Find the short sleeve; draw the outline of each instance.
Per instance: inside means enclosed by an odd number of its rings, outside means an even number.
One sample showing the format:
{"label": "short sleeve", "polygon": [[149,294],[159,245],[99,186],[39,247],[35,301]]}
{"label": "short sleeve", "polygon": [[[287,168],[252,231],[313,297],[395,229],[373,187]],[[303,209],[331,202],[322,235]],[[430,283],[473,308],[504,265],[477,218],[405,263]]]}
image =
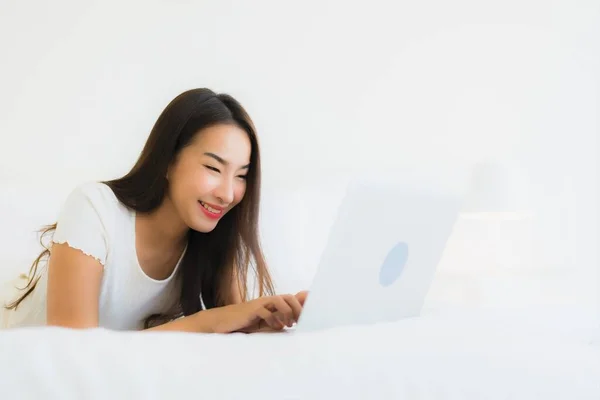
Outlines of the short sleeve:
{"label": "short sleeve", "polygon": [[101,184],[86,184],[78,187],[69,194],[60,211],[52,241],[56,243],[67,244],[98,260],[104,267],[108,251],[108,244],[106,226],[104,219],[106,218],[106,208],[100,190],[96,185]]}

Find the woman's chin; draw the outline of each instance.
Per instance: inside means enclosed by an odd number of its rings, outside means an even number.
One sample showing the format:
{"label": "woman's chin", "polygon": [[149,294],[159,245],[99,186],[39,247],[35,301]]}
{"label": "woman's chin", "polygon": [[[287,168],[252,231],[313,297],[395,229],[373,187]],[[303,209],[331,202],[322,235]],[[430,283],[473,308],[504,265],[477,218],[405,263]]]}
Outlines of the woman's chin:
{"label": "woman's chin", "polygon": [[185,219],[188,227],[193,230],[204,233],[209,233],[214,230],[217,226],[222,220],[225,215],[222,215],[217,218],[205,215],[205,214],[201,212],[199,213],[189,213]]}
{"label": "woman's chin", "polygon": [[209,224],[199,224],[190,228],[198,232],[205,233],[209,233],[215,229],[216,225],[217,224],[215,224],[211,226],[206,226]]}
{"label": "woman's chin", "polygon": [[215,221],[197,220],[192,222],[194,223],[187,225],[191,228],[190,229],[203,233],[209,233],[215,229],[217,225],[217,221]]}

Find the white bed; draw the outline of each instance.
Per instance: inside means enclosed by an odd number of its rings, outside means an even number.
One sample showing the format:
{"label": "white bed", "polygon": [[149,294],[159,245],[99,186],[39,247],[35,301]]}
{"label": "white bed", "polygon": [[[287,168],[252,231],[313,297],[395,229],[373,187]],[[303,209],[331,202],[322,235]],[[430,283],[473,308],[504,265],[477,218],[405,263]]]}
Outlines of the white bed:
{"label": "white bed", "polygon": [[[228,399],[542,399],[600,399],[600,344],[590,344],[595,310],[584,311],[583,307],[549,306],[542,297],[537,304],[526,301],[542,287],[564,288],[565,281],[559,276],[553,285],[540,284],[536,275],[529,286],[522,281],[478,280],[477,272],[474,277],[456,276],[451,280],[441,274],[436,277],[424,316],[389,325],[341,329],[302,335],[273,334],[253,335],[236,334],[227,336],[137,332],[123,333],[99,330],[81,332],[51,328],[40,328],[0,331],[0,399],[157,399],[161,398]],[[331,215],[341,194],[316,188],[302,191],[278,191],[265,196],[263,221],[265,249],[280,291],[292,292],[308,287],[333,218],[309,219],[310,198],[327,196],[330,209],[324,215]],[[0,281],[25,270],[39,248],[33,245],[31,230],[52,221],[65,193],[48,193],[44,208],[35,206],[37,188],[2,191],[0,219],[16,229],[0,232],[0,239],[7,245],[0,257]],[[480,295],[495,296],[507,307],[492,307],[494,302]],[[463,263],[455,254],[448,253],[446,264]],[[568,304],[555,295],[548,304]],[[451,303],[469,306],[451,308]],[[475,307],[475,301],[488,308]]]}
{"label": "white bed", "polygon": [[[388,325],[343,328],[307,334],[213,335],[171,333],[115,332],[100,329],[82,332],[53,328],[37,328],[0,332],[0,384],[3,398],[117,399],[201,398],[220,399],[488,399],[600,399],[600,346],[589,344],[585,337],[586,325],[570,310],[547,310],[549,315],[534,319],[527,312],[487,311],[433,314]],[[564,312],[565,316],[557,316],[555,312]]]}

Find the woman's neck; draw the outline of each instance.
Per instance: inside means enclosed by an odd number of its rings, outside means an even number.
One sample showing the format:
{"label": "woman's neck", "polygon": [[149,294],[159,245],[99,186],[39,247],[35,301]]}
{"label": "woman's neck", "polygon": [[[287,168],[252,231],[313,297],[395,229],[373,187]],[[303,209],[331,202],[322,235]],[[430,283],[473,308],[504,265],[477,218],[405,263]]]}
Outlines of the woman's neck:
{"label": "woman's neck", "polygon": [[163,279],[170,276],[179,258],[187,243],[187,236],[189,229],[181,220],[170,201],[166,198],[159,208],[149,213],[137,213],[135,222],[136,240],[136,251],[141,268],[150,277],[156,279]]}
{"label": "woman's neck", "polygon": [[146,248],[164,249],[178,249],[184,246],[187,241],[187,235],[190,229],[180,218],[169,199],[166,197],[162,204],[155,210],[149,213],[137,214],[136,223],[136,234]]}

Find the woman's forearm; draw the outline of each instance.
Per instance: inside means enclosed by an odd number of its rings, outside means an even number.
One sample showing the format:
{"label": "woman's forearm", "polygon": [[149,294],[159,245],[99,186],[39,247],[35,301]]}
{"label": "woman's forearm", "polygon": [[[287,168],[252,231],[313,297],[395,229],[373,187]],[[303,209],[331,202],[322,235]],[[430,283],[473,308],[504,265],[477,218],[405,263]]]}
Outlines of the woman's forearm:
{"label": "woman's forearm", "polygon": [[219,311],[218,309],[210,309],[204,311],[198,312],[194,314],[177,319],[158,326],[146,329],[150,331],[176,331],[185,332],[208,333],[214,333],[217,321],[216,317]]}

